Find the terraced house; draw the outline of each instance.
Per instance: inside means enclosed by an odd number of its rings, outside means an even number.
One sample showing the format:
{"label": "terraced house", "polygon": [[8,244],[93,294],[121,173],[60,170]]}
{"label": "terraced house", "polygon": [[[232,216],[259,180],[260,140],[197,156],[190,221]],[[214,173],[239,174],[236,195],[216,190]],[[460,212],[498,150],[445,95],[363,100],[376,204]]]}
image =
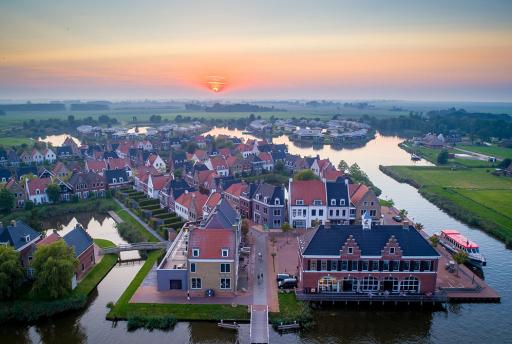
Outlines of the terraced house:
{"label": "terraced house", "polygon": [[280,228],[285,221],[285,203],[284,186],[276,186],[265,183],[260,183],[256,188],[256,190],[252,199],[253,215],[253,221],[268,228]]}

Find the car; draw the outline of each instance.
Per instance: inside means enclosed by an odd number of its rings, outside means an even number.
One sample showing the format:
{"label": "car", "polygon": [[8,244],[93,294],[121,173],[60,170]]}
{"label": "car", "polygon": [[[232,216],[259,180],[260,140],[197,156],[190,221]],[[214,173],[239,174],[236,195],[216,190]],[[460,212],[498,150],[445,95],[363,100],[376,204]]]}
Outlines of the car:
{"label": "car", "polygon": [[284,273],[281,273],[277,274],[277,276],[276,281],[279,282],[285,279],[293,277],[291,275]]}
{"label": "car", "polygon": [[393,220],[397,221],[395,222],[400,222],[402,221],[402,217],[398,215],[394,216],[393,215]]}
{"label": "car", "polygon": [[278,287],[281,289],[292,289],[297,287],[297,279],[294,277],[290,278],[287,278],[279,282],[278,283]]}
{"label": "car", "polygon": [[214,297],[215,295],[215,291],[212,289],[207,289],[205,292],[205,296],[208,297]]}

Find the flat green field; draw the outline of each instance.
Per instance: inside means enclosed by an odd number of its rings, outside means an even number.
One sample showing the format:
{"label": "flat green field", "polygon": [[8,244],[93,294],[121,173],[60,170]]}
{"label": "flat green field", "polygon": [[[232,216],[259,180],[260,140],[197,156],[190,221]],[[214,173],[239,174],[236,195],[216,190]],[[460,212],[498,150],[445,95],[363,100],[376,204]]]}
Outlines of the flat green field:
{"label": "flat green field", "polygon": [[25,143],[25,144],[29,144],[33,142],[34,141],[28,138],[14,137],[0,137],[0,146],[7,146],[5,147],[16,146],[21,145]]}
{"label": "flat green field", "polygon": [[[458,158],[448,159],[448,165],[458,165],[466,167],[471,167],[475,168],[480,167],[494,167],[493,163],[487,161],[466,159]],[[410,147],[406,151],[414,152],[421,155],[421,157],[437,165],[437,157],[441,150],[442,149],[435,149],[424,147]],[[463,152],[452,149],[448,149],[449,153],[457,153],[461,154]]]}
{"label": "flat green field", "polygon": [[508,148],[496,146],[497,145],[487,146],[465,145],[458,145],[457,147],[462,149],[471,151],[487,155],[496,157],[502,159],[508,158],[512,158],[512,148]]}
{"label": "flat green field", "polygon": [[512,244],[512,178],[495,176],[490,173],[491,169],[481,168],[471,168],[453,170],[445,167],[390,166],[387,173],[396,179],[418,186],[420,193],[432,202],[459,219],[473,226],[481,228],[491,233],[508,244]]}

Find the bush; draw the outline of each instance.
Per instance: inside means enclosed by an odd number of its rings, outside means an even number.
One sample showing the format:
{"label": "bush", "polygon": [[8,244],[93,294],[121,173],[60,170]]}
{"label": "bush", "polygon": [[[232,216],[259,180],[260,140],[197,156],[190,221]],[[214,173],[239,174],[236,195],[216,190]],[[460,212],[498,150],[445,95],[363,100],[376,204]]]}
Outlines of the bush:
{"label": "bush", "polygon": [[142,234],[130,224],[125,222],[120,223],[116,224],[116,227],[120,236],[125,240],[130,243],[133,243],[142,242],[146,241]]}
{"label": "bush", "polygon": [[145,328],[151,331],[151,330],[155,329],[166,330],[173,328],[177,322],[177,320],[174,316],[170,315],[166,315],[164,316],[132,316],[128,318],[127,327],[128,331],[133,331],[139,328]]}

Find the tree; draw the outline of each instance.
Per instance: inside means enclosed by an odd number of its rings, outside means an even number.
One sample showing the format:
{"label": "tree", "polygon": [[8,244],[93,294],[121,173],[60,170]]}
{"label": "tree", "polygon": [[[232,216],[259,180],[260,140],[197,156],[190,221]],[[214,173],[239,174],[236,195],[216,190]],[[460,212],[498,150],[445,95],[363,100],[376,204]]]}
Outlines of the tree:
{"label": "tree", "polygon": [[284,222],[281,227],[281,230],[286,233],[287,232],[291,230],[291,227],[289,223],[288,222]]}
{"label": "tree", "polygon": [[21,264],[19,253],[10,246],[0,245],[0,299],[8,299],[13,297],[23,282],[25,277],[23,268]]}
{"label": "tree", "polygon": [[437,247],[437,246],[439,242],[439,237],[436,235],[432,235],[429,239],[431,243],[431,244],[433,247]]}
{"label": "tree", "polygon": [[405,219],[407,217],[408,213],[408,211],[404,209],[401,209],[399,212],[399,216],[403,219]]}
{"label": "tree", "polygon": [[51,184],[47,186],[46,192],[51,203],[57,203],[60,199],[60,189],[58,185],[56,184]]}
{"label": "tree", "polygon": [[175,170],[174,171],[174,179],[181,179],[183,175],[183,169],[179,168]]}
{"label": "tree", "polygon": [[34,202],[30,200],[26,200],[28,201],[25,201],[24,205],[24,209],[27,210],[32,210],[35,206]]}
{"label": "tree", "polygon": [[422,224],[418,222],[418,223],[415,224],[415,229],[419,231],[423,230],[424,227],[423,224]]}
{"label": "tree", "polygon": [[32,266],[35,271],[35,281],[33,287],[33,292],[45,295],[52,299],[56,299],[66,295],[71,291],[71,281],[79,261],[75,257],[73,248],[67,246],[63,240],[59,240],[53,243],[39,247],[36,251],[32,262]]}
{"label": "tree", "polygon": [[294,180],[302,180],[302,181],[319,179],[319,177],[315,175],[313,171],[309,169],[305,169],[298,172],[294,175]]}
{"label": "tree", "polygon": [[274,170],[276,173],[280,173],[284,172],[284,163],[281,161],[277,161],[274,166]]}
{"label": "tree", "polygon": [[468,254],[464,251],[461,250],[452,255],[454,259],[457,264],[457,276],[459,275],[459,271],[460,265],[466,263],[468,259]]}
{"label": "tree", "polygon": [[347,162],[345,160],[341,160],[338,165],[338,170],[342,171],[340,172],[344,172],[348,170],[349,170],[349,166]]}
{"label": "tree", "polygon": [[244,242],[246,241],[250,226],[249,220],[243,218],[241,226],[242,237],[244,238]]}
{"label": "tree", "polygon": [[437,163],[441,165],[444,165],[448,163],[449,154],[447,150],[443,150],[438,154],[437,159]]}
{"label": "tree", "polygon": [[0,212],[2,212],[9,213],[14,206],[15,198],[13,194],[8,190],[4,188],[4,189],[0,190]]}
{"label": "tree", "polygon": [[498,166],[498,168],[504,169],[508,168],[508,166],[512,163],[512,159],[508,158],[507,158],[503,160],[502,160]]}

